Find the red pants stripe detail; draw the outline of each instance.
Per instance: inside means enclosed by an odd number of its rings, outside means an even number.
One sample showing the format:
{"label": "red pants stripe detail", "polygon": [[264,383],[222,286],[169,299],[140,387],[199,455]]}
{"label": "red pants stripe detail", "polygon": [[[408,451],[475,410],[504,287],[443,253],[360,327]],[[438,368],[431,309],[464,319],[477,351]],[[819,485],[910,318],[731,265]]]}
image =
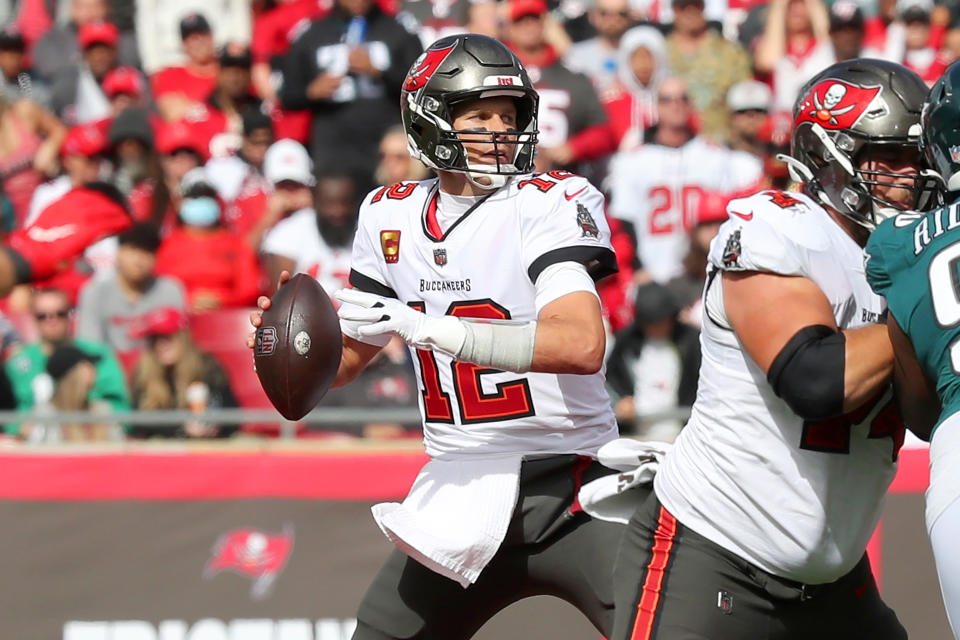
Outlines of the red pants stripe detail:
{"label": "red pants stripe detail", "polygon": [[647,566],[646,574],[637,608],[637,614],[630,640],[649,640],[654,629],[655,618],[661,595],[661,591],[674,542],[677,529],[677,521],[665,508],[661,507],[650,560]]}

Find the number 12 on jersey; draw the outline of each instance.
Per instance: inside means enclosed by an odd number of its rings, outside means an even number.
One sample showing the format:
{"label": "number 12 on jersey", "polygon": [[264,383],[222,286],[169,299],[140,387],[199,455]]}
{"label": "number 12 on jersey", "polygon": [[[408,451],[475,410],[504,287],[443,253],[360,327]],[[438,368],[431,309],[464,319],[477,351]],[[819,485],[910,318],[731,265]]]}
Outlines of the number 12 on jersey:
{"label": "number 12 on jersey", "polygon": [[[461,424],[510,420],[530,416],[535,414],[529,382],[523,378],[497,383],[494,393],[483,393],[481,375],[500,372],[469,363],[455,361],[451,364],[453,385],[459,408]],[[437,361],[432,351],[418,349],[416,353],[420,368],[425,422],[455,423],[450,395],[442,388]],[[511,318],[509,311],[490,299],[453,302],[445,314],[460,317],[506,320]],[[413,308],[424,313],[426,307],[422,301],[407,303]]]}

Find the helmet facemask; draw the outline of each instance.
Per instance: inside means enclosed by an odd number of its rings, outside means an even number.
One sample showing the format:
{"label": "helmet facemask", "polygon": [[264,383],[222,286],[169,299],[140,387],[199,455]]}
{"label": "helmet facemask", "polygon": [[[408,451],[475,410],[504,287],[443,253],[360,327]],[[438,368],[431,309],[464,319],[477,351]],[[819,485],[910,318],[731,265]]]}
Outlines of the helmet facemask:
{"label": "helmet facemask", "polygon": [[[401,112],[411,154],[434,170],[463,173],[472,184],[481,189],[490,190],[504,186],[509,176],[529,173],[533,170],[537,130],[538,95],[524,66],[513,52],[498,40],[478,34],[461,34],[442,38],[431,45],[413,65],[404,82],[401,94]],[[461,130],[454,129],[455,113],[466,104],[487,99],[510,99],[516,107],[516,122],[505,124],[516,128],[505,131],[492,131],[482,127],[487,123],[480,120]],[[467,146],[483,145],[482,157],[470,157]]]}
{"label": "helmet facemask", "polygon": [[[902,158],[906,154],[915,154],[917,167],[922,166],[918,144],[919,124],[916,133],[904,138],[871,139],[851,130],[829,131],[815,123],[801,125],[808,131],[795,133],[793,153],[798,157],[778,156],[789,165],[792,179],[804,183],[806,190],[822,202],[871,231],[885,219],[904,211],[926,209],[935,201],[940,181],[932,171],[920,170],[913,173],[900,173],[873,167],[890,157]],[[895,201],[874,193],[877,186],[910,192],[910,197],[904,202]]]}
{"label": "helmet facemask", "polygon": [[[532,170],[537,140],[536,96],[524,92],[507,90],[485,90],[457,96],[450,100],[426,95],[418,104],[408,105],[412,112],[428,118],[435,125],[436,139],[430,140],[421,135],[418,146],[413,140],[409,140],[412,154],[433,169],[463,173],[474,186],[487,190],[497,189],[505,184],[509,176],[526,174]],[[480,128],[457,130],[453,128],[454,112],[458,106],[473,100],[500,96],[512,97],[517,109],[517,129],[496,132]],[[472,162],[465,144],[491,144],[496,161],[492,164]],[[415,132],[418,124],[414,122],[411,127]]]}

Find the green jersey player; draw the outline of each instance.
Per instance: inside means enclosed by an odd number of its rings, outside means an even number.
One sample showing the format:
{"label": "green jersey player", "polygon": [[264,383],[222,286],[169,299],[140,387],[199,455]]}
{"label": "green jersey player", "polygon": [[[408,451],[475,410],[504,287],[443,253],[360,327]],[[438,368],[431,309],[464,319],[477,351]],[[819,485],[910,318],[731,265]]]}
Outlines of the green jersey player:
{"label": "green jersey player", "polygon": [[866,274],[872,289],[886,298],[889,312],[888,326],[895,353],[895,380],[900,408],[907,423],[916,434],[930,438],[930,487],[926,495],[926,525],[930,536],[947,614],[955,637],[960,638],[960,553],[955,543],[960,530],[960,422],[960,64],[953,64],[932,88],[923,110],[921,145],[925,158],[942,180],[942,189],[946,206],[927,213],[905,213],[884,222],[872,234],[867,245]]}

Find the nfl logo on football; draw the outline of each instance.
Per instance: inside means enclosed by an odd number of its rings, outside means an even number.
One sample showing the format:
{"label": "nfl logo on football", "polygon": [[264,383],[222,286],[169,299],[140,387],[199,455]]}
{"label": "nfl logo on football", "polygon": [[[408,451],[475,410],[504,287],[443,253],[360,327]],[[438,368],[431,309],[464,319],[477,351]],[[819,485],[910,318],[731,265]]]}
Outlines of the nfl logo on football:
{"label": "nfl logo on football", "polygon": [[433,250],[434,259],[435,263],[439,266],[444,266],[447,262],[447,252],[445,248],[438,248]]}

